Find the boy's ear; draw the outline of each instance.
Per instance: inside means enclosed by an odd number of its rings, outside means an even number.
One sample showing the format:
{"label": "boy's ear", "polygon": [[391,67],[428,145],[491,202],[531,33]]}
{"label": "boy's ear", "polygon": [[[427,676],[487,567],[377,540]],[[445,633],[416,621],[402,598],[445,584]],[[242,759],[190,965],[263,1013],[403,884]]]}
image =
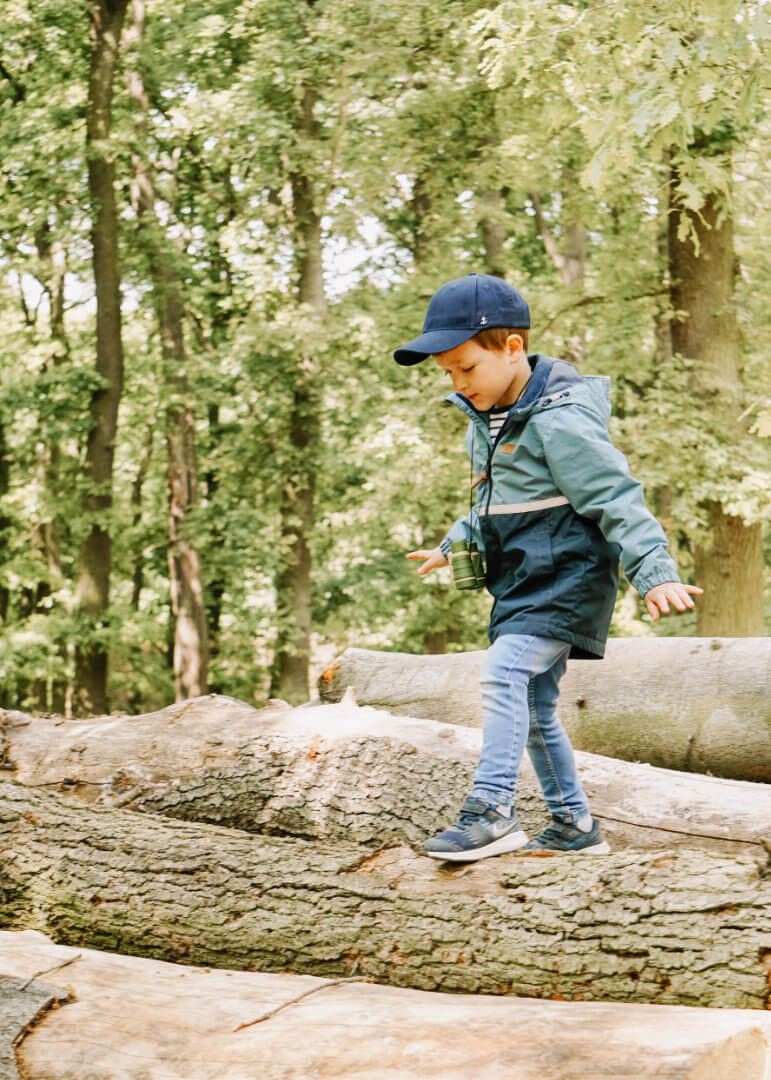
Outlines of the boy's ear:
{"label": "boy's ear", "polygon": [[525,351],[524,350],[524,342],[522,338],[519,334],[510,334],[506,339],[506,351],[511,355]]}

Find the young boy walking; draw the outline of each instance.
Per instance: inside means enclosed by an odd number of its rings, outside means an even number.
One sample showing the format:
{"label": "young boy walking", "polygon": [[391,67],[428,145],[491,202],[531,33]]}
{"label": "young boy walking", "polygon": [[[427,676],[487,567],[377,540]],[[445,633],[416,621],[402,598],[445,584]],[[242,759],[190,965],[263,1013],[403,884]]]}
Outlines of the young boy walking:
{"label": "young boy walking", "polygon": [[[680,582],[662,529],[646,506],[641,486],[630,474],[627,460],[609,441],[609,379],[581,375],[567,362],[528,352],[529,308],[522,295],[500,278],[471,274],[444,284],[429,302],[422,334],[394,353],[397,363],[410,366],[432,356],[453,382],[449,398],[470,420],[466,441],[476,482],[476,503],[470,513],[456,522],[436,549],[411,551],[406,558],[422,561],[421,576],[448,563],[453,541],[477,542],[485,563],[485,585],[494,598],[489,627],[490,646],[482,667],[483,745],[473,786],[456,822],[423,844],[423,853],[442,860],[467,862],[517,849],[606,854],[610,849],[590,811],[576,770],[572,746],[555,713],[560,681],[569,657],[602,658],[617,591],[619,558],[629,582],[643,595],[651,618],[695,606],[690,596],[703,590]],[[529,753],[551,815],[551,825],[531,842],[518,824],[514,808],[516,782],[524,749]]]}

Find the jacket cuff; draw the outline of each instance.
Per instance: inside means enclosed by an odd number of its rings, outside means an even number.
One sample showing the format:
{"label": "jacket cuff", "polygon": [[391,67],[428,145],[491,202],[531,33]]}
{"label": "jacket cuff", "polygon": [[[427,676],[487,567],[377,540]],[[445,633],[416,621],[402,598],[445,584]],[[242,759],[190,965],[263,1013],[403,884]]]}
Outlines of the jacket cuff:
{"label": "jacket cuff", "polygon": [[647,560],[641,571],[637,573],[631,583],[638,592],[643,596],[653,587],[668,582],[677,582],[681,580],[675,563],[667,553],[663,552],[651,560]]}

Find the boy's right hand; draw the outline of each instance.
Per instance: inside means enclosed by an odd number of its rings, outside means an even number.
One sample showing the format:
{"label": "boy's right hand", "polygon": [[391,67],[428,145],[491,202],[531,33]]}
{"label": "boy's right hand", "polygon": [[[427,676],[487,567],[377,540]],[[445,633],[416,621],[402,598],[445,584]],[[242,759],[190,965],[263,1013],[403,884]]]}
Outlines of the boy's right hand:
{"label": "boy's right hand", "polygon": [[448,565],[448,561],[442,552],[440,546],[430,550],[419,550],[407,553],[405,557],[412,560],[419,559],[424,560],[423,564],[418,570],[418,575],[424,575],[428,573],[433,569]]}

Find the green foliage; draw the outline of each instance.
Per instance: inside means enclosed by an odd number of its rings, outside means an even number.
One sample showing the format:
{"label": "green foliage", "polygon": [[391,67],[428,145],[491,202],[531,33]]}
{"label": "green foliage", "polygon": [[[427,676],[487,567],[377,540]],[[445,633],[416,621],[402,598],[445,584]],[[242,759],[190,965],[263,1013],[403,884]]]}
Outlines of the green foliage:
{"label": "green foliage", "polygon": [[[434,546],[467,504],[467,472],[460,417],[440,404],[446,388],[431,361],[408,370],[393,364],[391,350],[420,329],[427,299],[443,280],[487,265],[487,214],[504,227],[500,254],[507,276],[525,291],[533,312],[532,350],[572,357],[582,369],[613,377],[614,433],[668,526],[684,571],[705,522],[699,505],[712,498],[751,522],[768,514],[769,352],[771,345],[767,140],[768,19],[764,4],[651,0],[620,5],[509,3],[345,0],[287,5],[270,0],[150,1],[142,46],[126,46],[116,88],[114,149],[120,210],[125,367],[111,510],[101,515],[113,538],[111,610],[104,626],[88,626],[75,615],[74,587],[85,520],[78,510],[93,391],[94,317],[85,149],[89,5],[9,0],[0,15],[0,314],[4,328],[0,407],[8,473],[0,472],[0,704],[63,709],[71,687],[74,647],[102,634],[110,647],[113,705],[133,711],[165,704],[173,695],[164,414],[170,402],[156,326],[149,239],[160,240],[183,285],[189,386],[195,403],[200,503],[187,528],[201,556],[212,640],[211,687],[257,703],[266,697],[279,615],[273,579],[283,550],[280,491],[299,463],[287,430],[304,364],[314,364],[321,435],[310,453],[316,482],[316,524],[312,534],[314,631],[321,650],[356,645],[412,651],[484,647],[488,598],[453,591],[445,571],[420,580],[404,552]],[[707,194],[720,191],[735,228],[745,416],[730,430],[691,393],[688,362],[662,354],[661,332],[669,316],[664,237],[667,183],[674,168],[682,205],[698,212]],[[300,175],[309,183],[323,227],[327,313],[323,319],[298,303],[298,229],[291,187]],[[152,165],[160,235],[150,236],[132,201],[132,153],[140,148]],[[638,602],[621,590],[614,632],[682,632],[683,622],[649,626]],[[140,133],[124,76],[138,65],[150,100],[147,130]],[[571,279],[564,262],[575,234],[585,244],[581,266]],[[309,87],[315,104],[309,124],[300,123]]]}

